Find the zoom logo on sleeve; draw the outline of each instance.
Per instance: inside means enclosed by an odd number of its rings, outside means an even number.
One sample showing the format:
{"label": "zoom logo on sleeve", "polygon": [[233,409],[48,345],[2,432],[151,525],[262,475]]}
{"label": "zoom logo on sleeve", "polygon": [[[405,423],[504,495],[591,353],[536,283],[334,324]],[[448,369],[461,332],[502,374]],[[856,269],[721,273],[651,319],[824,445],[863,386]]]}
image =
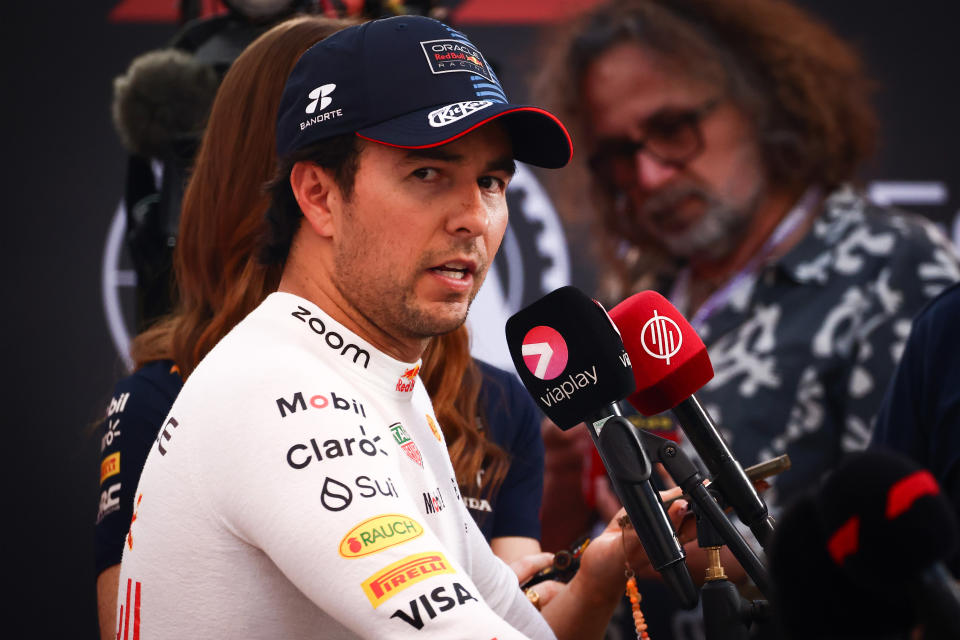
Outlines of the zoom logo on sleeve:
{"label": "zoom logo on sleeve", "polygon": [[453,582],[452,585],[437,587],[430,592],[410,601],[405,609],[398,609],[390,616],[403,621],[418,630],[422,629],[427,621],[435,619],[441,614],[468,603],[479,601],[464,586],[457,582]]}
{"label": "zoom logo on sleeve", "polygon": [[370,355],[368,351],[352,343],[347,343],[343,336],[333,331],[328,331],[322,318],[312,315],[310,310],[298,305],[297,311],[292,312],[291,316],[306,324],[317,336],[323,337],[323,341],[329,348],[339,351],[341,356],[352,356],[353,364],[360,364],[363,357],[362,366],[365,370],[369,365]]}

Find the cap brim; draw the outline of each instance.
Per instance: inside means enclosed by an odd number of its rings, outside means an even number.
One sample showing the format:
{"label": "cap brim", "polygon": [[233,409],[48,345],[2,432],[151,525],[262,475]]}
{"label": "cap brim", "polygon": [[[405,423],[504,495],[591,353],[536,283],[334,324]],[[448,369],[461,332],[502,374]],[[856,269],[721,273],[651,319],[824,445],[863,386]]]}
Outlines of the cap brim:
{"label": "cap brim", "polygon": [[501,103],[491,103],[485,107],[444,126],[430,126],[429,121],[430,114],[436,112],[439,107],[432,107],[409,113],[382,123],[358,130],[357,135],[365,139],[390,146],[409,149],[431,148],[449,143],[486,124],[495,120],[503,124],[511,138],[515,160],[550,169],[564,167],[572,157],[572,142],[568,131],[556,116],[543,109],[531,106],[520,106]]}

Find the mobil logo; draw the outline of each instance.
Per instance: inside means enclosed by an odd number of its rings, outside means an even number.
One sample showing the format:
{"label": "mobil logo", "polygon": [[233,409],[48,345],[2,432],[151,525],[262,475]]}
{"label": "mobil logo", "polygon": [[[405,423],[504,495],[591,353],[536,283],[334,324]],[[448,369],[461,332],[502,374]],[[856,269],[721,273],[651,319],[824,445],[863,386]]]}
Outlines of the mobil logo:
{"label": "mobil logo", "polygon": [[568,350],[566,342],[560,333],[551,327],[544,325],[539,325],[529,330],[523,338],[521,349],[521,355],[526,366],[533,375],[542,380],[551,380],[559,376],[565,370],[568,360]]}
{"label": "mobil logo", "polygon": [[388,548],[401,544],[419,537],[424,531],[421,525],[409,517],[398,514],[384,514],[365,520],[354,527],[343,537],[339,545],[339,554],[345,558],[357,558],[376,553]]}
{"label": "mobil logo", "polygon": [[302,390],[294,393],[289,400],[283,397],[276,399],[276,404],[282,418],[298,411],[310,408],[317,409],[324,409],[328,408],[345,411],[351,411],[362,417],[366,417],[365,409],[362,403],[354,399],[342,397],[331,391],[326,395],[319,393],[305,396]]}

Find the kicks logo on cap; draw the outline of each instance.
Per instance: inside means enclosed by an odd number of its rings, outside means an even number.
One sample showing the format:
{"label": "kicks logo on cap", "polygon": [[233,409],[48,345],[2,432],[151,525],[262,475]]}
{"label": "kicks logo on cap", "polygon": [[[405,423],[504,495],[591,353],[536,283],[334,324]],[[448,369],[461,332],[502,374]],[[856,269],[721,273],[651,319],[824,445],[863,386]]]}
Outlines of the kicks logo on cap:
{"label": "kicks logo on cap", "polygon": [[424,41],[420,43],[429,64],[432,74],[438,74],[452,72],[466,72],[479,75],[491,82],[495,81],[481,53],[474,47],[465,41],[454,39],[442,39],[438,40]]}
{"label": "kicks logo on cap", "polygon": [[430,126],[436,128],[445,126],[458,121],[472,114],[489,106],[494,103],[486,101],[469,101],[450,104],[433,111],[428,114],[427,118]]}
{"label": "kicks logo on cap", "polygon": [[308,104],[305,110],[306,114],[311,114],[317,111],[319,102],[319,110],[322,111],[328,107],[332,102],[332,98],[328,97],[336,88],[336,84],[325,84],[314,89],[308,94],[308,98],[313,101]]}

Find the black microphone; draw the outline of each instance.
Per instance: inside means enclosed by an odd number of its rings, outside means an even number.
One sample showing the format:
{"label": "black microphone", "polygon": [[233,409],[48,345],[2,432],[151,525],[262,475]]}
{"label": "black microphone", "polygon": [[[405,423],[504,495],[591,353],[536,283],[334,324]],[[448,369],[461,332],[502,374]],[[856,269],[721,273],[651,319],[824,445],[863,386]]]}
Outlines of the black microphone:
{"label": "black microphone", "polygon": [[698,595],[686,566],[684,550],[677,539],[660,498],[650,482],[652,465],[633,427],[623,416],[618,403],[635,389],[629,358],[614,324],[601,306],[574,287],[566,286],[552,292],[510,317],[506,324],[506,336],[512,359],[523,384],[544,413],[562,429],[567,430],[585,421],[611,480],[614,490],[624,507],[653,567],[659,572],[684,609],[696,607]]}
{"label": "black microphone", "polygon": [[931,474],[900,454],[875,450],[849,456],[824,482],[816,492],[801,497],[784,511],[772,543],[770,566],[775,595],[773,599],[776,618],[788,637],[810,637],[812,612],[830,628],[831,637],[887,637],[908,632],[920,623],[924,626],[924,639],[960,638],[960,589],[942,564],[957,548],[958,525],[956,514]]}
{"label": "black microphone", "polygon": [[610,316],[622,334],[624,343],[633,363],[637,390],[627,399],[640,412],[648,417],[671,409],[687,437],[713,476],[715,487],[765,549],[775,529],[765,503],[720,434],[709,415],[693,394],[713,378],[713,371],[705,345],[688,322],[670,302],[654,291],[643,291],[626,299],[611,310]]}

